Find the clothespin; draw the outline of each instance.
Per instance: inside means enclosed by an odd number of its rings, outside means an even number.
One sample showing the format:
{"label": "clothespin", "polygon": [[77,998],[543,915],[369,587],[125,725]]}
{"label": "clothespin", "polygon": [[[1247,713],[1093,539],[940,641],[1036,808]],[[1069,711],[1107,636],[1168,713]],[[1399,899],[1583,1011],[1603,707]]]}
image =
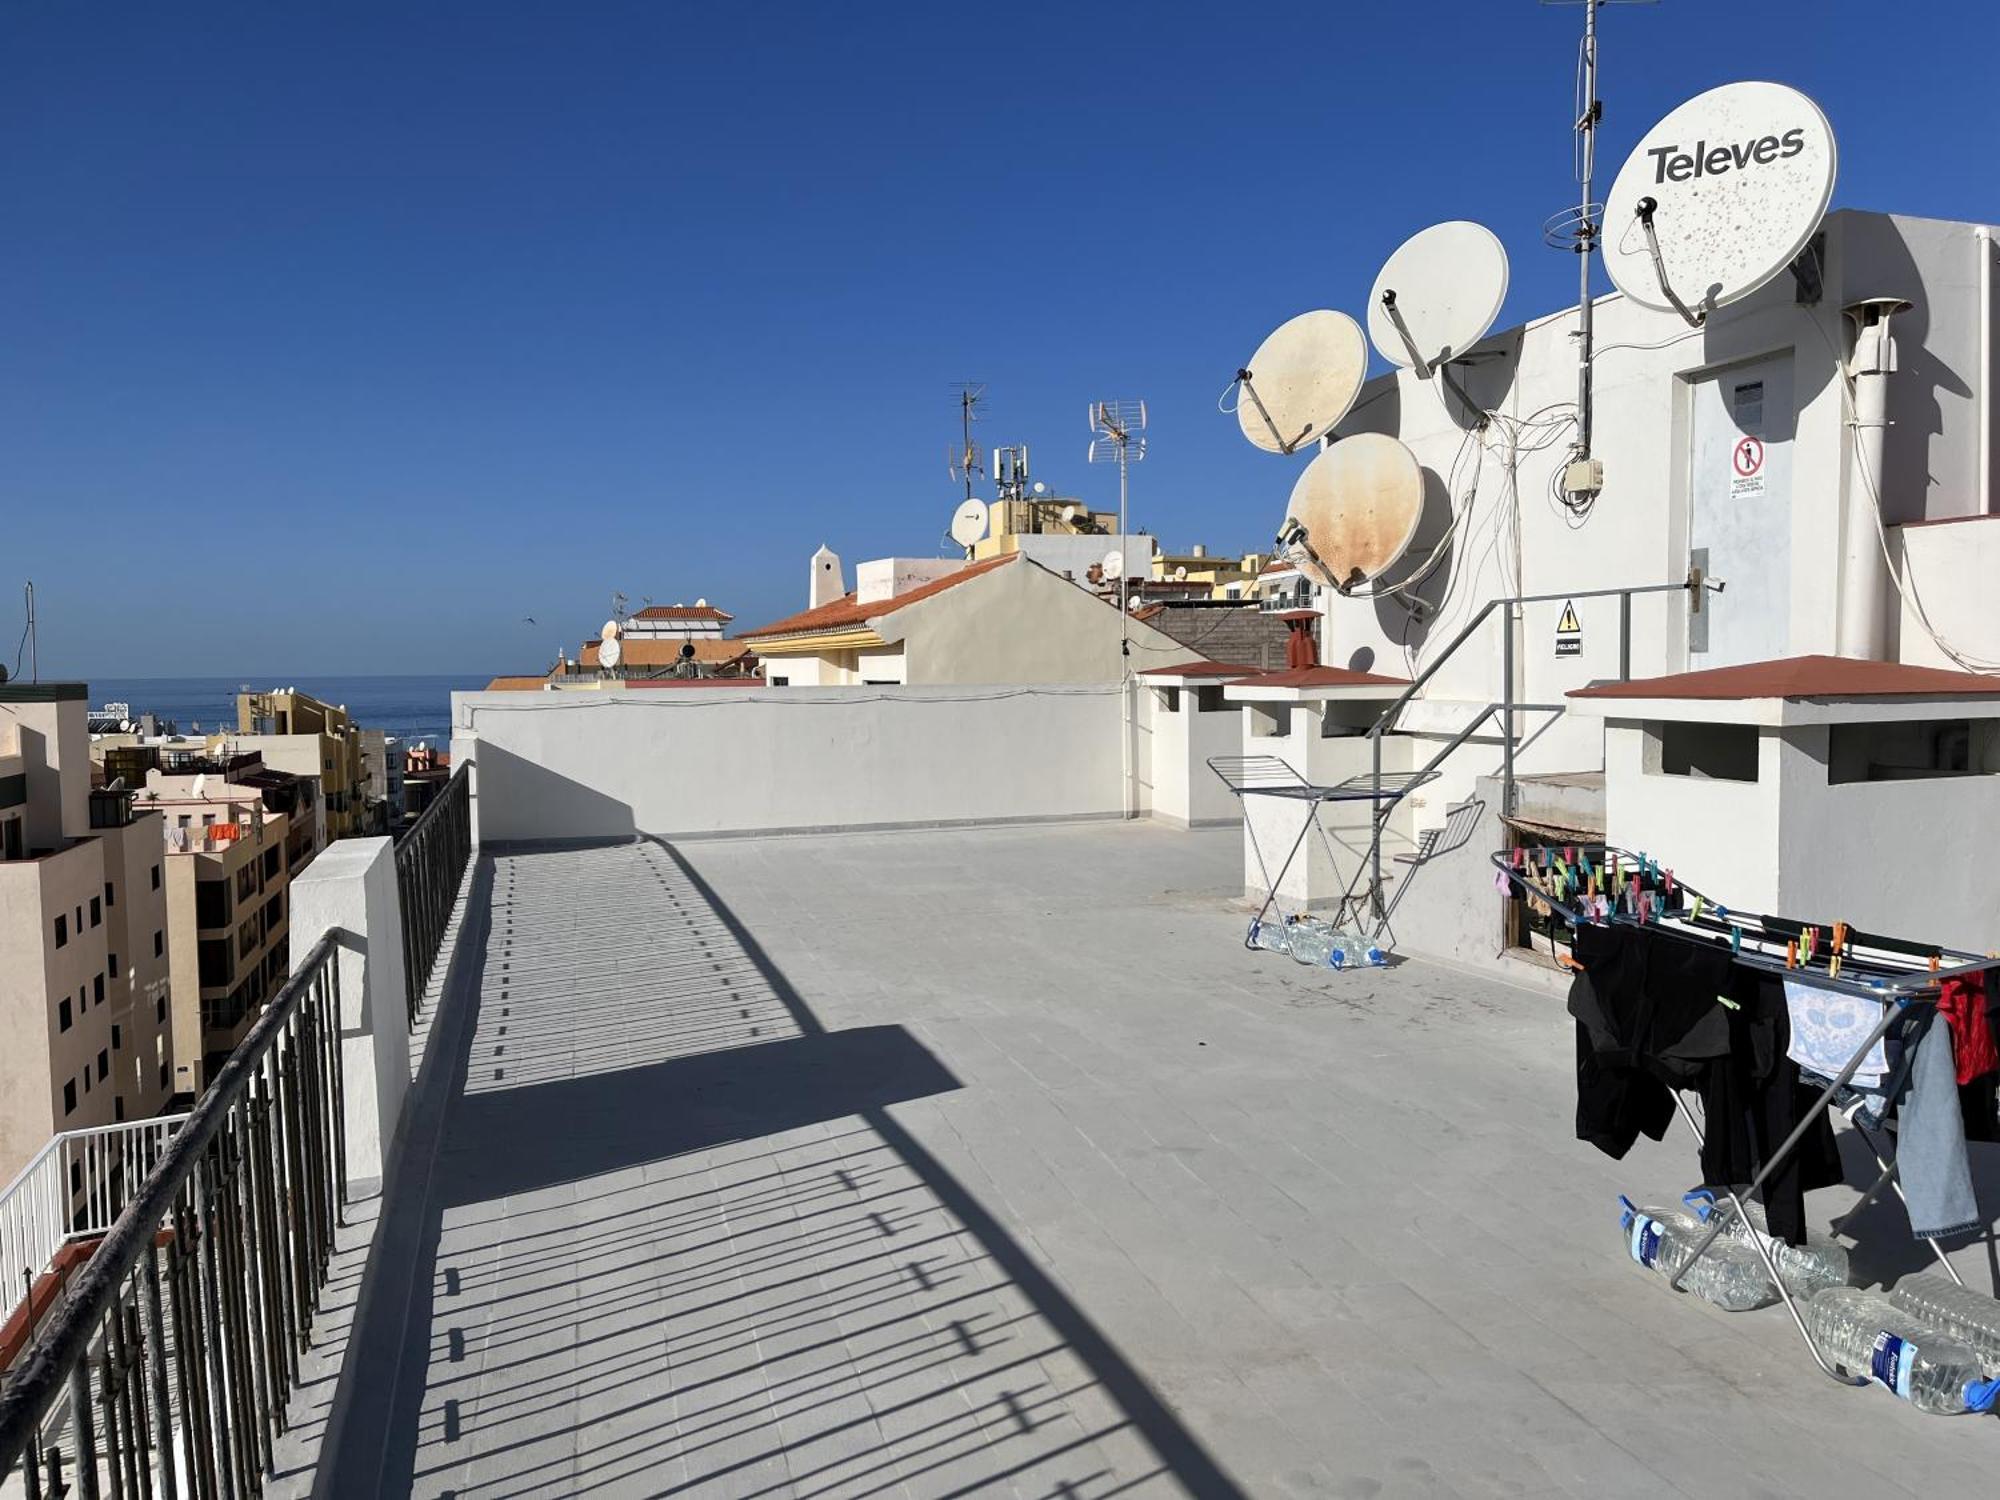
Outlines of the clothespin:
{"label": "clothespin", "polygon": [[1798,964],[1798,945],[1797,940],[1787,942],[1787,952],[1786,965],[1787,969],[1797,968]]}
{"label": "clothespin", "polygon": [[1930,972],[1937,973],[1940,968],[1940,955],[1934,952],[1929,959],[1928,965]]}
{"label": "clothespin", "polygon": [[1635,913],[1639,921],[1643,924],[1649,919],[1650,902],[1648,896],[1644,892],[1635,893]]}
{"label": "clothespin", "polygon": [[1512,850],[1511,859],[1512,867],[1517,870],[1523,869],[1525,850],[1522,846],[1517,846]]}
{"label": "clothespin", "polygon": [[1641,877],[1635,873],[1631,878],[1629,887],[1633,904],[1633,908],[1636,914],[1641,887]]}
{"label": "clothespin", "polygon": [[1698,895],[1693,899],[1692,908],[1692,920],[1699,921],[1703,913],[1704,903],[1702,898]]}
{"label": "clothespin", "polygon": [[1742,932],[1740,927],[1731,927],[1731,946],[1732,958],[1741,954]]}
{"label": "clothespin", "polygon": [[1664,881],[1666,893],[1670,896],[1674,895],[1675,887],[1675,882],[1672,870],[1669,869],[1664,872]]}

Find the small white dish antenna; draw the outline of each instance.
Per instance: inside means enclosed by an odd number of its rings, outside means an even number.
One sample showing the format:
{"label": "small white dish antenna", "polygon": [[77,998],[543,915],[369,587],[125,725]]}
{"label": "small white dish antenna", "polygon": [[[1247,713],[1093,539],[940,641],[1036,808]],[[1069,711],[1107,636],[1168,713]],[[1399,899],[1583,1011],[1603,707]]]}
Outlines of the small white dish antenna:
{"label": "small white dish antenna", "polygon": [[1368,356],[1367,341],[1359,325],[1344,313],[1322,309],[1300,314],[1280,326],[1263,341],[1247,366],[1237,371],[1237,413],[1242,434],[1255,446],[1268,452],[1290,454],[1326,435],[1350,411],[1365,378]]}
{"label": "small white dish antenna", "polygon": [[1125,561],[1122,550],[1112,549],[1105,554],[1101,566],[1104,576],[1114,580],[1122,577]]}
{"label": "small white dish antenna", "polygon": [[1188,577],[1188,570],[1184,564],[1176,567],[1174,574],[1175,581],[1180,582],[1186,581]]}
{"label": "small white dish antenna", "polygon": [[1032,485],[1032,491],[1037,495],[1041,495],[1046,493],[1047,487],[1045,483],[1040,481],[1035,481]]}
{"label": "small white dish antenna", "polygon": [[605,622],[600,631],[601,641],[608,642],[617,640],[622,632],[622,627],[616,619],[610,619]]}
{"label": "small white dish antenna", "polygon": [[1309,580],[1345,593],[1384,574],[1405,554],[1415,534],[1423,512],[1424,480],[1418,460],[1400,441],[1382,434],[1362,433],[1340,440],[1318,455],[1304,470],[1293,489],[1277,540],[1280,555],[1295,564]]}
{"label": "small white dish antenna", "polygon": [[600,643],[599,660],[601,666],[607,669],[615,668],[622,658],[622,645],[617,635],[603,637]]}
{"label": "small white dish antenna", "polygon": [[196,799],[202,798],[204,794],[206,781],[206,773],[196,774],[191,787],[191,795]]}
{"label": "small white dish antenna", "polygon": [[1487,227],[1471,221],[1449,221],[1428,227],[1403,242],[1384,264],[1374,282],[1367,313],[1369,338],[1383,357],[1426,378],[1441,365],[1460,358],[1489,332],[1501,309],[1509,283],[1509,262],[1503,245]]}
{"label": "small white dish antenna", "polygon": [[1601,249],[1613,285],[1633,301],[1651,309],[1676,312],[1697,327],[1711,311],[1751,296],[1786,268],[1810,242],[1830,204],[1837,171],[1837,149],[1830,123],[1813,99],[1783,84],[1752,81],[1712,88],[1675,108],[1642,137],[1615,179],[1605,205]]}
{"label": "small white dish antenna", "polygon": [[989,520],[989,507],[983,500],[969,499],[961,504],[955,512],[949,529],[952,540],[962,547],[970,548],[987,535]]}

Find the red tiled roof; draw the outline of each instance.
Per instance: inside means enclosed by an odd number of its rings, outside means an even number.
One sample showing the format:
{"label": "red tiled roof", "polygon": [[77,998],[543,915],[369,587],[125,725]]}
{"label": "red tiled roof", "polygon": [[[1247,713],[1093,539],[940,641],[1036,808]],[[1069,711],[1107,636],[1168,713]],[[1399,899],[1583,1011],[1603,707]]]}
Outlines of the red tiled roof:
{"label": "red tiled roof", "polygon": [[1273,617],[1282,621],[1289,622],[1304,620],[1316,620],[1320,617],[1318,611],[1309,609],[1297,609],[1273,612]]}
{"label": "red tiled roof", "polygon": [[732,615],[710,606],[685,606],[681,605],[665,606],[653,605],[641,609],[632,617],[637,619],[684,620],[713,620],[727,622],[733,619]]}
{"label": "red tiled roof", "polygon": [[1254,666],[1213,662],[1203,659],[1196,659],[1176,665],[1141,670],[1137,675],[1166,675],[1196,677],[1243,677],[1260,676],[1265,669]]}
{"label": "red tiled roof", "polygon": [[1267,577],[1288,572],[1297,572],[1296,565],[1288,561],[1274,560],[1265,565],[1260,571],[1259,577]]}
{"label": "red tiled roof", "polygon": [[508,675],[492,678],[486,686],[486,691],[516,690],[539,690],[546,686],[549,679],[541,676]]}
{"label": "red tiled roof", "polygon": [[1733,700],[1762,699],[1976,696],[2000,696],[2000,677],[1894,663],[1819,655],[1811,655],[1620,682],[1607,682],[1568,692],[1567,697],[1587,699],[1700,699]]}
{"label": "red tiled roof", "polygon": [[910,589],[893,597],[861,603],[852,592],[841,599],[742,633],[739,639],[748,640],[763,637],[798,634],[858,626],[1017,560],[1018,554],[1011,553],[985,561],[969,564],[940,579]]}
{"label": "red tiled roof", "polygon": [[1304,688],[1361,686],[1408,687],[1409,679],[1322,665],[1308,668],[1299,668],[1262,674],[1254,680],[1257,687],[1289,687]]}

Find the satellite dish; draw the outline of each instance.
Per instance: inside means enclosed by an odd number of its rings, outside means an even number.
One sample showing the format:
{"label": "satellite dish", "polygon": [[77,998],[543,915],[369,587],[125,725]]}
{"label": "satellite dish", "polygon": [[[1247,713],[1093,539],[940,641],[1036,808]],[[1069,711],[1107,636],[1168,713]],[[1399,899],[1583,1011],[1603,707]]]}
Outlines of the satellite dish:
{"label": "satellite dish", "polygon": [[1423,513],[1424,480],[1415,456],[1400,441],[1382,434],[1362,433],[1338,441],[1312,460],[1295,484],[1278,538],[1280,549],[1311,581],[1347,592],[1358,584],[1378,578],[1399,560],[1412,541]]}
{"label": "satellite dish", "polygon": [[1174,574],[1175,581],[1184,582],[1188,576],[1188,570],[1184,564],[1176,567]]}
{"label": "satellite dish", "polygon": [[600,666],[607,669],[615,668],[622,658],[622,644],[616,636],[607,636],[601,640],[599,658]]}
{"label": "satellite dish", "polygon": [[1125,560],[1121,550],[1113,549],[1105,554],[1101,564],[1105,576],[1115,579],[1122,578]]}
{"label": "satellite dish", "polygon": [[1508,257],[1499,239],[1483,225],[1469,221],[1451,221],[1430,226],[1405,240],[1387,260],[1373,283],[1367,316],[1370,341],[1386,360],[1426,377],[1440,365],[1461,357],[1489,332],[1503,304],[1509,282]]}
{"label": "satellite dish", "polygon": [[1045,494],[1047,490],[1046,483],[1039,481],[1035,481],[1032,486],[1033,493],[1040,495]]}
{"label": "satellite dish", "polygon": [[191,787],[191,795],[198,800],[204,796],[206,780],[206,773],[196,774]]}
{"label": "satellite dish", "polygon": [[621,626],[617,620],[613,619],[606,621],[601,628],[600,637],[605,642],[615,641],[621,634]]}
{"label": "satellite dish", "polygon": [[1796,89],[1770,82],[1741,82],[1709,90],[1673,109],[1641,139],[1618,174],[1606,201],[1601,246],[1608,275],[1616,287],[1639,306],[1678,313],[1698,325],[1710,311],[1748,297],[1775,277],[1804,249],[1826,214],[1836,177],[1837,155],[1832,128],[1817,103]]}
{"label": "satellite dish", "polygon": [[1289,454],[1325,435],[1350,411],[1365,377],[1368,358],[1367,341],[1355,320],[1338,311],[1316,310],[1294,317],[1269,335],[1237,378],[1242,387],[1236,410],[1244,437],[1264,451]]}
{"label": "satellite dish", "polygon": [[970,548],[987,535],[989,522],[989,508],[985,502],[977,499],[968,499],[955,511],[950,527],[950,535],[955,542],[964,547]]}

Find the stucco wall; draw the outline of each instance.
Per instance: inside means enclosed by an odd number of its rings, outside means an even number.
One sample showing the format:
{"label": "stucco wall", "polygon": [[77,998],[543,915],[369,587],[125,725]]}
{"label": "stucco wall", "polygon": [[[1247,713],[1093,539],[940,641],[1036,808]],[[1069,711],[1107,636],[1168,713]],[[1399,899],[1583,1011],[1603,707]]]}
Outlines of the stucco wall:
{"label": "stucco wall", "polygon": [[1646,771],[1646,729],[1638,722],[1615,720],[1605,724],[1607,841],[1616,846],[1652,856],[1719,902],[1773,913],[1779,909],[1779,807],[1789,750],[1778,731],[1767,729],[1758,734],[1758,781],[1754,783],[1691,778]]}
{"label": "stucco wall", "polygon": [[[1835,362],[1846,341],[1842,304],[1866,296],[1903,295],[1918,307],[1894,322],[1902,366],[1893,379],[1882,501],[1891,522],[1965,515],[1978,508],[1977,411],[1994,396],[1978,366],[1976,308],[1979,245],[1970,225],[1844,211],[1828,218],[1825,293],[1816,307],[1799,306],[1790,275],[1715,315],[1701,332],[1612,295],[1597,302],[1596,450],[1607,466],[1607,485],[1588,521],[1578,526],[1546,497],[1569,436],[1519,458],[1511,479],[1498,438],[1470,439],[1439,386],[1404,371],[1371,380],[1341,432],[1390,432],[1411,447],[1427,471],[1427,510],[1411,557],[1424,557],[1460,509],[1465,512],[1442,565],[1420,591],[1435,613],[1418,623],[1394,601],[1327,597],[1324,660],[1402,673],[1427,665],[1489,598],[1679,580],[1688,567],[1690,421],[1694,381],[1766,356],[1792,353],[1791,556],[1786,613],[1790,654],[1831,651],[1835,637],[1848,441]],[[1574,313],[1565,311],[1489,339],[1463,378],[1478,404],[1521,418],[1575,398]],[[1617,674],[1618,604],[1579,600],[1582,653],[1557,658],[1554,631],[1561,601],[1524,607],[1519,632],[1518,699],[1560,703],[1566,690]],[[1935,621],[1951,635],[1992,642],[1987,654],[2000,655],[2000,628],[1983,593],[1957,586],[1958,570],[1942,560],[1959,539],[1914,540],[1908,544]],[[1672,594],[1634,600],[1632,672],[1643,677],[1688,667],[1685,595]],[[1426,689],[1426,697],[1479,706],[1500,696],[1501,622],[1496,613]],[[1588,769],[1603,764],[1594,720],[1564,719],[1522,754],[1523,771]],[[1471,771],[1456,767],[1449,795],[1434,797],[1425,817],[1435,822],[1449,798],[1470,792]],[[1744,607],[1761,580],[1737,577],[1714,608]],[[1485,746],[1457,756],[1487,772],[1498,758]],[[1932,660],[1912,644],[1905,626],[1904,659]]]}
{"label": "stucco wall", "polygon": [[477,766],[481,842],[617,837],[643,832],[665,836],[1120,815],[1123,809],[1117,683],[1032,688],[717,689],[580,694],[454,693],[454,756],[471,755]]}
{"label": "stucco wall", "polygon": [[1162,688],[1145,687],[1139,695],[1151,717],[1149,760],[1154,815],[1181,827],[1241,822],[1241,803],[1206,764],[1210,756],[1242,754],[1242,710],[1233,704],[1206,711],[1198,709],[1198,687],[1180,688],[1178,710],[1165,709]]}
{"label": "stucco wall", "polygon": [[1960,654],[1979,663],[2000,662],[2000,599],[1995,599],[1994,580],[2000,577],[2000,516],[1971,518],[1939,524],[1904,526],[1891,531],[1892,553],[1909,597],[1897,601],[1899,661],[1956,670],[1958,666],[1923,628],[1912,601],[1921,602],[1947,643]]}

